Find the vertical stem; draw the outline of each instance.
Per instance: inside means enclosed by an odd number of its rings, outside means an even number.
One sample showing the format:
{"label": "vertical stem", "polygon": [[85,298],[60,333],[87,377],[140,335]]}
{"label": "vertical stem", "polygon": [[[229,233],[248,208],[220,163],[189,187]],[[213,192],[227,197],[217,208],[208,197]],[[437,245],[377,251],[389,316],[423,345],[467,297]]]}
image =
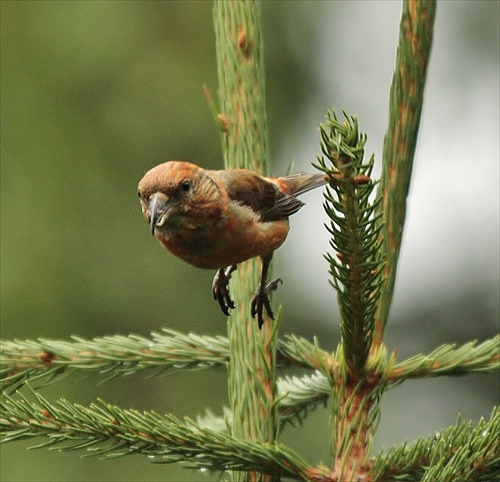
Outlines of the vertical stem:
{"label": "vertical stem", "polygon": [[374,343],[380,345],[392,298],[406,212],[406,200],[409,188],[413,162],[416,146],[422,108],[426,74],[431,47],[436,4],[436,0],[404,0],[403,5],[396,64],[390,95],[390,117],[388,130],[384,139],[382,179],[379,192],[382,196],[381,210],[384,214],[383,220],[384,224],[383,235],[386,260],[384,275],[386,281],[383,286],[376,319]]}
{"label": "vertical stem", "polygon": [[332,434],[333,455],[334,461],[330,476],[331,481],[351,482],[363,479],[370,466],[369,460],[371,452],[371,442],[375,432],[380,409],[379,401],[382,390],[381,385],[377,386],[378,380],[366,378],[357,382],[344,372],[345,376],[337,374],[334,375],[331,398],[332,416],[334,423],[334,430]]}
{"label": "vertical stem", "polygon": [[214,19],[216,31],[216,41],[218,76],[219,76],[220,118],[225,128],[225,135],[223,144],[225,168],[244,168],[267,174],[269,170],[267,130],[267,118],[265,108],[265,91],[262,36],[261,27],[261,8],[259,0],[215,0]]}
{"label": "vertical stem", "polygon": [[[390,117],[389,126],[384,142],[382,178],[379,193],[383,199],[378,210],[383,213],[383,224],[381,233],[385,258],[384,275],[385,279],[376,312],[373,342],[370,357],[373,367],[375,358],[383,356],[382,338],[391,303],[406,211],[406,204],[421,115],[426,74],[431,46],[436,0],[404,0],[396,64],[390,95]],[[332,418],[334,429],[331,436],[334,462],[331,473],[331,480],[348,482],[362,479],[367,470],[372,438],[375,432],[380,408],[379,401],[385,385],[374,373],[352,373],[347,370],[347,361],[340,356],[339,370],[331,373],[332,393]]]}
{"label": "vertical stem", "polygon": [[[263,55],[261,24],[261,6],[257,0],[216,0],[214,6],[214,16],[219,84],[219,119],[224,131],[223,142],[225,168],[246,168],[265,174],[269,171],[268,158],[267,123],[265,107]],[[277,415],[275,403],[275,364],[276,344],[274,323],[268,318],[260,331],[256,321],[250,315],[250,301],[259,279],[260,263],[255,259],[240,264],[233,276],[231,287],[233,298],[237,306],[228,320],[228,335],[231,353],[228,372],[229,400],[233,416],[231,431],[233,436],[246,440],[266,442],[274,442],[277,431]],[[243,474],[234,473],[233,480],[278,480],[271,477],[256,473]]]}

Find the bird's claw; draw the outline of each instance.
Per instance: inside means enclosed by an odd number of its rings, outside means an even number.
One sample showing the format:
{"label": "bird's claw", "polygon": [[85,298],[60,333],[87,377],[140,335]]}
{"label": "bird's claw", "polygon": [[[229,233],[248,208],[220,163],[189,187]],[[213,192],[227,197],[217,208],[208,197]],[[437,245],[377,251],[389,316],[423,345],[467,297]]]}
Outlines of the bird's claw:
{"label": "bird's claw", "polygon": [[219,269],[215,275],[212,284],[212,291],[214,299],[218,302],[224,315],[229,316],[229,309],[234,309],[235,307],[234,303],[230,296],[229,290],[228,288],[232,273],[236,270],[237,266],[235,264],[224,269]]}
{"label": "bird's claw", "polygon": [[277,278],[266,285],[264,287],[260,286],[255,293],[251,302],[251,317],[257,317],[258,325],[260,330],[264,322],[263,316],[264,312],[264,308],[269,317],[274,320],[275,319],[274,314],[271,307],[270,300],[270,296],[271,292],[275,291],[282,282],[281,278]]}

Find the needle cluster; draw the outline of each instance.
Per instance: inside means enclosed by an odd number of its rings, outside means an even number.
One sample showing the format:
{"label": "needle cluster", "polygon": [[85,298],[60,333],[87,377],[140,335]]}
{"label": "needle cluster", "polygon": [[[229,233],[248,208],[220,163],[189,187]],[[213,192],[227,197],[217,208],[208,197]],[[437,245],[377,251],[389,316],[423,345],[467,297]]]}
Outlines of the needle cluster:
{"label": "needle cluster", "polygon": [[320,126],[322,140],[321,145],[323,156],[319,157],[317,167],[324,172],[330,186],[326,189],[324,208],[330,219],[327,229],[331,235],[330,245],[333,251],[325,255],[330,267],[331,283],[338,293],[341,316],[341,331],[344,354],[349,373],[357,378],[362,374],[370,350],[377,304],[382,282],[382,267],[381,242],[379,238],[380,225],[377,221],[380,215],[376,213],[380,198],[373,199],[374,183],[370,176],[372,171],[374,160],[372,155],[368,162],[364,162],[364,147],[367,136],[359,133],[357,119],[346,115],[343,124],[338,120],[335,111],[328,111],[326,118],[326,122]]}

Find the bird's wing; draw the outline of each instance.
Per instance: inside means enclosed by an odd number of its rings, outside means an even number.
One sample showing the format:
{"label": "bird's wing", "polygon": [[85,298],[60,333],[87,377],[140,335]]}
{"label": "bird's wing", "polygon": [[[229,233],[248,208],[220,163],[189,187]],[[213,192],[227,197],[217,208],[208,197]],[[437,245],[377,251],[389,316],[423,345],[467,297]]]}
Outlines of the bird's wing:
{"label": "bird's wing", "polygon": [[249,170],[239,169],[240,170],[219,171],[218,173],[225,185],[229,198],[232,200],[249,207],[260,216],[263,221],[271,221],[285,219],[297,211],[302,207],[303,203],[292,196],[285,194],[279,190],[278,186],[268,181]]}
{"label": "bird's wing", "polygon": [[286,194],[279,191],[276,200],[273,206],[261,214],[263,221],[272,221],[277,220],[286,219],[290,216],[298,211],[304,204],[303,202],[291,195]]}

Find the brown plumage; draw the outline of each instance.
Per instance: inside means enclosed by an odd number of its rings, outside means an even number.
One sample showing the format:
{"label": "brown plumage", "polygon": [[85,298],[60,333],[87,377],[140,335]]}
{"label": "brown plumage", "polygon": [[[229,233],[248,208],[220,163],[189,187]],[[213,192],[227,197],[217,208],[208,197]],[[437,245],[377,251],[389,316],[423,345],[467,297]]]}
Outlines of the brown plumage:
{"label": "brown plumage", "polygon": [[191,163],[182,161],[169,161],[153,168],[145,174],[138,187],[143,213],[153,233],[162,244],[175,255],[192,265],[202,268],[218,270],[213,282],[213,294],[225,315],[235,306],[229,295],[228,288],[229,279],[237,264],[253,257],[260,256],[263,262],[261,281],[252,302],[251,313],[258,318],[259,328],[262,324],[264,308],[273,319],[269,298],[269,293],[278,286],[280,279],[266,284],[267,273],[273,252],[285,241],[289,228],[288,218],[304,205],[296,196],[325,184],[324,175],[299,173],[280,178],[265,178],[251,171],[242,169],[226,170],[205,170]]}

